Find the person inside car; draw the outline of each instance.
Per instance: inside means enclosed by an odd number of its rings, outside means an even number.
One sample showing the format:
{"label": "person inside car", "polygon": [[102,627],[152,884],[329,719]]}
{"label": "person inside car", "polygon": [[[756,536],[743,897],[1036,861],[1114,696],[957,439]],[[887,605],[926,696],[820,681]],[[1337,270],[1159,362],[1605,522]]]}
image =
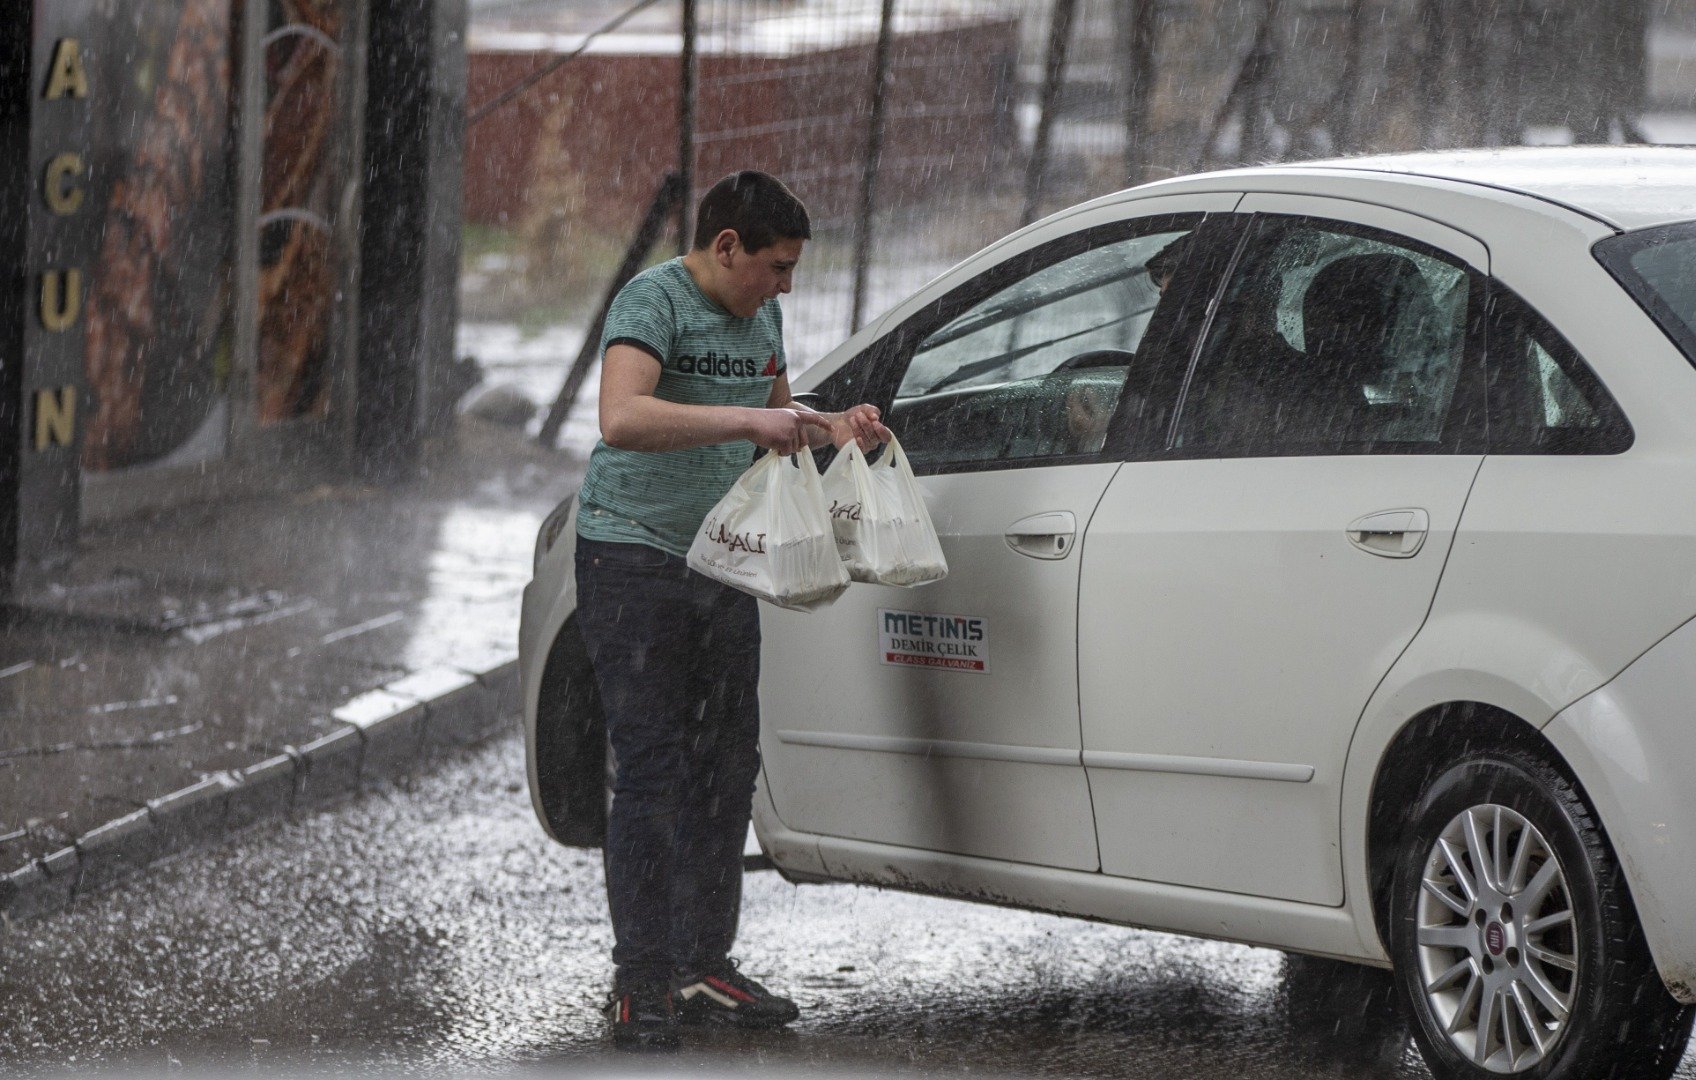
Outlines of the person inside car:
{"label": "person inside car", "polygon": [[[1135,354],[1121,350],[1094,350],[1069,358],[1057,370],[1069,372],[1088,372],[1091,368],[1127,367],[1126,382],[1112,386],[1109,380],[1090,378],[1087,374],[1076,378],[1067,389],[1064,400],[1064,425],[1061,442],[1065,454],[1092,454],[1100,451],[1105,441],[1107,428],[1130,382],[1130,371],[1135,366]],[[1193,231],[1171,241],[1149,257],[1143,268],[1161,297],[1166,294],[1184,259],[1195,243]]]}

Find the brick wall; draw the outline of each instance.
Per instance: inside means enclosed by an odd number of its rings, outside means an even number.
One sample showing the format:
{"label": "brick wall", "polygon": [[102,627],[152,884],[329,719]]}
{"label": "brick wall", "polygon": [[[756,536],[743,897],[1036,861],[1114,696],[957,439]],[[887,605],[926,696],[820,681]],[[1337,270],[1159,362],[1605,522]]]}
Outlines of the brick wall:
{"label": "brick wall", "polygon": [[[532,199],[555,199],[561,212],[619,230],[631,230],[677,152],[678,62],[675,53],[587,52],[469,130],[467,141],[465,215],[472,223],[517,225],[530,211]],[[859,190],[874,61],[874,42],[869,39],[837,47],[809,49],[778,56],[734,52],[700,56],[696,173],[698,190],[737,168],[762,168],[788,180],[825,228],[850,216]],[[1001,19],[899,33],[893,50],[880,197],[883,206],[909,203],[934,194],[980,186],[1006,167],[1015,148],[1009,100],[1018,24]],[[479,49],[475,40],[469,60],[468,108],[473,109],[552,58],[552,52]]]}

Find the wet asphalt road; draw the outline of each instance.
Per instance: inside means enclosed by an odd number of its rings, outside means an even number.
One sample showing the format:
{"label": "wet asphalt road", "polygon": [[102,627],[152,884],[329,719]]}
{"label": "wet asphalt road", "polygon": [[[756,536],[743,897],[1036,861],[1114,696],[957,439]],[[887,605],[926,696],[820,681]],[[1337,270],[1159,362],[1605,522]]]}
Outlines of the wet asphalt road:
{"label": "wet asphalt road", "polygon": [[[671,1058],[617,1056],[604,1043],[597,1010],[608,950],[598,855],[555,847],[535,825],[522,784],[522,745],[510,736],[406,784],[297,822],[263,825],[218,850],[190,854],[63,914],[14,927],[0,941],[0,1063],[9,1071],[302,1071],[741,1074],[984,1075],[1170,1078],[1426,1077],[1396,1020],[1381,1005],[1388,983],[1380,973],[1287,959],[1273,952],[848,886],[791,886],[769,872],[749,875],[740,953],[748,971],[794,993],[804,1018],[785,1033],[700,1033]],[[1696,1077],[1696,1059],[1687,1059],[1679,1076]]]}

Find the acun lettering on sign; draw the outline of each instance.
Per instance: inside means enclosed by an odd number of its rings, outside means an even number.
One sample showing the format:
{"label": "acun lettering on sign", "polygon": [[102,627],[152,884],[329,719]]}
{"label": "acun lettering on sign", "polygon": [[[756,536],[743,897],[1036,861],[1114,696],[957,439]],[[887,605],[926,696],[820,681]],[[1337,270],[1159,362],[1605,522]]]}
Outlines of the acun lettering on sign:
{"label": "acun lettering on sign", "polygon": [[[84,276],[81,267],[55,267],[44,270],[40,277],[37,312],[42,328],[50,334],[64,334],[76,329],[84,310]],[[53,447],[74,448],[78,394],[75,384],[35,388],[33,446],[38,453]],[[50,157],[40,180],[39,198],[53,217],[72,217],[84,208],[87,167],[81,151],[63,149]],[[89,96],[89,82],[78,38],[65,37],[54,43],[42,96],[45,101],[86,100]]]}

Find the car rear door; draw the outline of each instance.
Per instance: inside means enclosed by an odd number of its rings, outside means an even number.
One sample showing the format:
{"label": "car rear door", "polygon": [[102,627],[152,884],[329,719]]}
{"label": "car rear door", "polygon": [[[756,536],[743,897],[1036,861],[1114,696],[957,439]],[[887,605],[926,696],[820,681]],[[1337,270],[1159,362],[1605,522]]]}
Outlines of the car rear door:
{"label": "car rear door", "polygon": [[1093,815],[1082,765],[1076,678],[1078,540],[1119,463],[1102,449],[1132,367],[1156,347],[1175,348],[1187,322],[1144,272],[1146,259],[1196,230],[1206,209],[1232,206],[1235,195],[1159,201],[1166,212],[1091,221],[974,276],[897,326],[849,372],[820,388],[832,408],[865,394],[879,397],[920,478],[950,569],[946,579],[914,590],[856,583],[829,609],[805,615],[766,609],[762,697],[766,778],[778,816],[792,830],[856,840],[1076,869],[1098,868]]}
{"label": "car rear door", "polygon": [[1481,321],[1488,252],[1469,236],[1393,210],[1340,200],[1250,194],[1240,208],[1256,214],[1187,377],[1178,416],[1163,440],[1117,472],[1094,515],[1083,546],[1079,641],[1083,757],[1094,798],[1104,873],[1331,906],[1343,902],[1339,837],[1341,774],[1350,735],[1373,689],[1424,622],[1481,456]]}

